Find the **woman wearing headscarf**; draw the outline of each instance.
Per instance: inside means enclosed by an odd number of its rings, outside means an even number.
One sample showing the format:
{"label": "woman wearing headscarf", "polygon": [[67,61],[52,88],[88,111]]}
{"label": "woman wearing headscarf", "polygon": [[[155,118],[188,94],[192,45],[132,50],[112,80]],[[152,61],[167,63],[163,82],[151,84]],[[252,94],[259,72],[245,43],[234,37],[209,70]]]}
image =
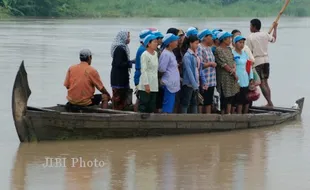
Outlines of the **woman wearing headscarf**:
{"label": "woman wearing headscarf", "polygon": [[179,37],[173,34],[169,33],[168,32],[163,39],[163,47],[165,48],[162,53],[159,59],[159,72],[163,74],[161,81],[162,87],[164,94],[162,106],[163,107],[162,111],[165,113],[172,113],[174,109],[175,101],[175,97],[176,93],[180,90],[180,75],[179,73],[177,61],[175,56],[173,53],[173,49],[177,48]]}
{"label": "woman wearing headscarf", "polygon": [[244,51],[245,38],[239,35],[233,39],[234,47],[233,53],[235,61],[237,66],[236,69],[236,73],[238,77],[238,82],[240,87],[240,91],[236,97],[237,111],[238,115],[239,114],[245,113],[244,114],[248,113],[249,107],[249,102],[247,96],[248,98],[249,87],[250,83],[253,83],[253,72],[251,68],[248,71],[246,67],[249,59],[249,58],[248,54]]}
{"label": "woman wearing headscarf", "polygon": [[138,90],[139,104],[139,112],[146,113],[151,113],[155,112],[156,108],[156,101],[158,90],[158,58],[156,50],[158,45],[157,40],[155,35],[151,34],[150,34],[144,38],[143,43],[146,48],[146,49],[141,56],[141,72],[140,81],[138,86],[139,92]]}
{"label": "woman wearing headscarf", "polygon": [[128,45],[130,42],[130,32],[126,30],[119,31],[113,42],[111,46],[111,55],[113,59],[112,62],[112,66],[111,73],[110,77],[112,90],[113,92],[112,101],[113,109],[119,110],[123,110],[127,105],[126,104],[128,92],[129,88],[130,90],[129,79],[129,69],[132,68],[132,64],[130,60],[130,53]]}
{"label": "woman wearing headscarf", "polygon": [[202,30],[198,35],[199,40],[200,38],[200,43],[198,47],[198,54],[200,58],[202,60],[203,72],[204,76],[205,74],[206,82],[206,86],[200,86],[200,90],[202,95],[204,99],[203,108],[202,112],[209,114],[211,113],[211,109],[213,102],[213,98],[214,92],[216,85],[216,67],[215,58],[212,52],[212,48],[213,42],[212,36],[213,36],[211,31],[207,29],[204,29],[206,30]]}
{"label": "woman wearing headscarf", "polygon": [[[183,30],[181,29],[174,28],[170,28],[167,30],[167,34],[171,33],[179,37],[178,44],[178,45],[173,51],[173,52],[175,56],[177,61],[180,78],[180,82],[182,82],[182,69],[183,71],[182,64],[182,60],[184,55],[182,52],[182,48],[183,42],[185,38],[185,34]],[[175,106],[174,111],[175,113],[179,113],[180,111],[180,103],[181,91],[180,91],[176,93],[175,100]]]}
{"label": "woman wearing headscarf", "polygon": [[[161,112],[163,100],[164,93],[163,88],[159,88],[159,89],[156,99],[156,112],[159,113]],[[156,30],[151,33],[155,36],[156,36],[157,41],[158,45],[157,49],[156,50],[158,57],[159,58],[161,54],[162,50],[161,48],[162,42],[163,36],[164,38],[163,34],[156,29]],[[162,76],[160,72],[158,74],[158,81],[160,87],[160,81]]]}
{"label": "woman wearing headscarf", "polygon": [[226,114],[231,114],[232,110],[232,104],[234,104],[235,97],[238,92],[239,92],[238,77],[236,73],[236,64],[234,60],[234,56],[230,47],[229,46],[231,42],[231,33],[229,33],[224,31],[219,33],[218,33],[217,37],[219,40],[220,44],[216,49],[214,54],[217,67],[216,74],[217,72],[217,89],[220,94],[221,98],[221,101],[222,113],[225,111]]}

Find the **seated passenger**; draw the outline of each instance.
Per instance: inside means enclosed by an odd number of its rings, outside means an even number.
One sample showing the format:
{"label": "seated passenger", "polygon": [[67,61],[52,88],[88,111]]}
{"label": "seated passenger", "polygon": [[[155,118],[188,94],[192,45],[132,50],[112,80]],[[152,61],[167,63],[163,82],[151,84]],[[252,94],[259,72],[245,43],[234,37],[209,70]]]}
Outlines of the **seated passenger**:
{"label": "seated passenger", "polygon": [[[102,107],[107,109],[108,105],[108,101],[111,99],[110,95],[103,85],[101,81],[100,77],[97,71],[91,66],[92,56],[91,51],[87,49],[80,50],[80,63],[73,65],[68,69],[65,80],[64,85],[67,88],[68,92],[67,96],[68,104],[80,106],[86,106],[99,105],[102,101]],[[95,87],[103,94],[94,95],[95,91]]]}

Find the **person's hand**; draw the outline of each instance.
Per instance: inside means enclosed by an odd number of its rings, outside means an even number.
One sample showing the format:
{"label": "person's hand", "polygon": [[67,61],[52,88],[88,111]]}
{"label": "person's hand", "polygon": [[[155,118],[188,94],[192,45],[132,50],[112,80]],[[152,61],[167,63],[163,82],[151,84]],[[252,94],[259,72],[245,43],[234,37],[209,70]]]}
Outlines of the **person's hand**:
{"label": "person's hand", "polygon": [[277,22],[273,22],[273,27],[275,30],[278,26],[278,23]]}
{"label": "person's hand", "polygon": [[205,85],[204,84],[202,88],[204,89],[202,90],[208,90],[208,85],[206,84]]}
{"label": "person's hand", "polygon": [[145,85],[145,91],[146,93],[150,93],[150,86],[149,85]]}
{"label": "person's hand", "polygon": [[213,63],[212,61],[211,66],[215,68],[217,65],[214,61]]}
{"label": "person's hand", "polygon": [[238,77],[236,73],[233,74],[235,81],[238,81]]}
{"label": "person's hand", "polygon": [[103,101],[107,102],[111,100],[111,97],[109,93],[105,94],[102,95]]}

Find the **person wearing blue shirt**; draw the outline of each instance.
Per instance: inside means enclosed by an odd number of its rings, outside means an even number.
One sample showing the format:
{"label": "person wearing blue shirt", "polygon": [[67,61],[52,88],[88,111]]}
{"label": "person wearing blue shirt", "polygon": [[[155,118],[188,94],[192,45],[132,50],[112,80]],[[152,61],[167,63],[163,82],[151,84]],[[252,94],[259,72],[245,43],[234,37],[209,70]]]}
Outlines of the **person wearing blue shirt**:
{"label": "person wearing blue shirt", "polygon": [[240,91],[237,95],[236,97],[237,109],[237,113],[240,114],[244,113],[244,114],[248,113],[249,107],[249,102],[247,96],[250,82],[253,82],[253,73],[252,69],[249,69],[249,71],[246,70],[246,66],[249,61],[249,57],[245,51],[243,50],[244,46],[245,38],[239,35],[233,39],[233,41],[235,48],[232,52],[233,52],[235,63],[236,61],[236,73],[238,77],[238,83],[240,87]]}
{"label": "person wearing blue shirt", "polygon": [[148,29],[141,31],[139,36],[140,40],[140,46],[137,51],[136,56],[135,66],[134,83],[136,87],[139,83],[141,73],[140,68],[141,70],[141,57],[142,53],[146,50],[145,46],[143,44],[143,39],[148,35],[152,33],[152,31]]}

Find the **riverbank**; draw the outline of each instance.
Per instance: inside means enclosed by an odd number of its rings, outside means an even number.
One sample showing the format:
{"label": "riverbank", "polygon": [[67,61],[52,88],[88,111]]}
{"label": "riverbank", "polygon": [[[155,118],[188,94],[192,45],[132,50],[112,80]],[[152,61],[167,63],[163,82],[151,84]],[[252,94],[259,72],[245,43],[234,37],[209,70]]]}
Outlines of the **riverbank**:
{"label": "riverbank", "polygon": [[[65,17],[78,18],[84,17],[89,18],[116,17],[201,17],[267,17],[277,15],[283,5],[284,1],[276,1],[262,0],[258,1],[252,0],[225,0],[226,3],[215,2],[211,0],[200,0],[196,1],[188,0],[159,0],[153,1],[137,0],[133,1],[121,0],[117,1],[113,0],[69,0],[63,3],[59,0],[47,5],[42,5],[42,1],[38,2],[37,8],[35,5],[29,9],[22,5],[16,4],[9,6],[3,6],[0,10],[0,18],[3,19],[11,16],[16,17],[23,17],[27,16],[36,17],[57,17],[61,18]],[[310,15],[310,10],[304,7],[310,7],[310,2],[306,2],[306,0],[301,0],[297,2],[291,2],[285,12],[285,15],[290,16],[305,17]],[[35,4],[37,0],[33,0]]]}

